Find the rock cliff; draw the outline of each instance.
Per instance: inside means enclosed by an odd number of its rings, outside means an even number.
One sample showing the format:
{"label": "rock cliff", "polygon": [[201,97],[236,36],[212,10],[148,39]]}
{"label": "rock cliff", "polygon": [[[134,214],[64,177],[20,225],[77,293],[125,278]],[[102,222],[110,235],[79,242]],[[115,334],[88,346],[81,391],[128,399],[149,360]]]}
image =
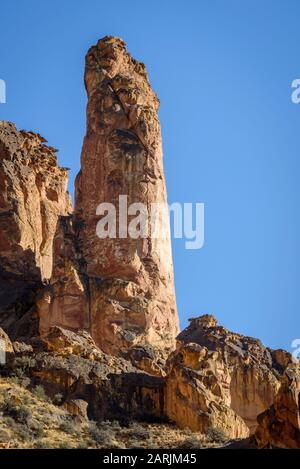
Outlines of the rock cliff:
{"label": "rock cliff", "polygon": [[[75,188],[75,215],[61,222],[54,244],[54,268],[51,291],[41,306],[41,334],[47,333],[52,325],[59,325],[71,329],[86,328],[103,351],[117,355],[138,344],[147,344],[164,349],[172,349],[175,345],[175,338],[179,330],[175,296],[168,214],[163,211],[163,205],[157,216],[164,220],[162,233],[153,234],[150,219],[152,204],[166,204],[166,189],[163,169],[160,125],[157,114],[159,102],[149,83],[144,64],[134,60],[126,50],[124,41],[106,36],[87,52],[85,71],[85,83],[88,96],[87,115],[87,128],[81,156],[81,170],[76,179]],[[128,210],[119,207],[120,195],[128,208],[133,204],[141,204],[148,210],[147,223],[148,232],[138,237],[130,235],[130,225],[122,221]],[[96,233],[97,225],[101,218],[96,212],[100,203],[113,204],[116,210],[116,233],[114,237],[99,238]],[[132,215],[140,215],[141,209],[136,206],[137,210],[128,215],[128,222],[134,223]]]}
{"label": "rock cliff", "polygon": [[50,278],[52,271],[53,240],[56,229],[58,217],[69,213],[71,209],[71,202],[67,192],[68,170],[58,166],[55,148],[46,145],[46,140],[38,134],[32,132],[18,131],[14,124],[0,120],[0,324],[7,328],[23,315],[34,301],[36,291],[41,282]]}
{"label": "rock cliff", "polygon": [[300,449],[300,402],[299,398],[300,394],[300,373],[299,364],[291,364],[285,371],[279,391],[276,396],[273,404],[264,412],[258,416],[258,426],[255,435],[256,444],[260,448],[277,448]]}
{"label": "rock cliff", "polygon": [[[170,373],[167,379],[167,392],[169,397],[166,401],[166,411],[168,415],[180,424],[196,427],[200,425],[205,412],[212,418],[216,417],[216,411],[210,411],[209,403],[221,403],[234,411],[237,415],[241,417],[249,429],[253,434],[257,425],[257,416],[273,403],[280,387],[284,370],[293,362],[290,353],[279,350],[274,351],[264,346],[259,340],[232,332],[217,324],[216,319],[209,314],[190,320],[190,326],[178,335],[178,348],[169,358]],[[199,418],[195,412],[194,404],[195,399],[203,403],[197,405]],[[187,399],[191,392],[197,396],[192,399]]]}

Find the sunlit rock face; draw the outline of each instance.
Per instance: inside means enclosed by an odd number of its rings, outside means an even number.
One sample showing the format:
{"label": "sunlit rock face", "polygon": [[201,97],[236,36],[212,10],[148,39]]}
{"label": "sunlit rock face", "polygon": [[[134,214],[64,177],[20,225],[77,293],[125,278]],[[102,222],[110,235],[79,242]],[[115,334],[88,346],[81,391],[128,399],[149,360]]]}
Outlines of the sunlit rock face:
{"label": "sunlit rock face", "polygon": [[274,403],[264,412],[258,416],[258,426],[255,433],[255,437],[256,443],[259,448],[275,448],[296,449],[300,449],[300,368],[299,363],[293,363],[286,368],[278,394],[276,395]]}
{"label": "sunlit rock face", "polygon": [[[159,102],[149,83],[144,64],[134,60],[126,50],[124,42],[117,38],[105,37],[89,50],[86,57],[85,83],[88,96],[87,115],[87,127],[81,157],[81,170],[76,179],[75,188],[75,214],[64,226],[60,225],[54,245],[54,270],[48,306],[43,305],[41,329],[45,334],[53,324],[73,329],[81,327],[88,329],[97,344],[108,353],[119,354],[138,344],[147,344],[167,350],[175,348],[175,338],[179,331],[174,286],[168,214],[164,213],[164,232],[153,237],[152,225],[148,222],[148,232],[137,238],[130,236],[130,228],[126,222],[122,224],[119,202],[125,195],[128,208],[135,203],[144,204],[150,217],[152,204],[165,204],[167,200],[162,158],[162,147],[160,125],[157,114]],[[96,232],[101,216],[97,214],[97,207],[103,203],[112,203],[116,208],[116,238],[99,238]],[[128,218],[128,224],[136,217],[131,214]],[[71,247],[70,236],[74,241]]]}
{"label": "sunlit rock face", "polygon": [[218,324],[214,316],[210,315],[205,315],[198,318],[191,319],[189,327],[182,331],[177,338],[177,350],[169,357],[166,384],[165,413],[180,426],[186,426],[195,430],[204,431],[214,426],[220,427],[231,437],[237,437],[244,436],[248,433],[253,434],[257,426],[257,417],[274,403],[282,382],[284,375],[293,362],[290,354],[282,350],[272,350],[266,347],[257,339],[232,332]]}
{"label": "sunlit rock face", "polygon": [[19,131],[13,123],[0,121],[0,314],[0,322],[7,330],[22,315],[33,301],[36,290],[42,281],[49,279],[52,273],[53,241],[59,215],[67,215],[71,210],[70,198],[67,192],[68,174],[68,169],[59,167],[55,149],[45,144],[46,140],[38,134],[33,132]]}

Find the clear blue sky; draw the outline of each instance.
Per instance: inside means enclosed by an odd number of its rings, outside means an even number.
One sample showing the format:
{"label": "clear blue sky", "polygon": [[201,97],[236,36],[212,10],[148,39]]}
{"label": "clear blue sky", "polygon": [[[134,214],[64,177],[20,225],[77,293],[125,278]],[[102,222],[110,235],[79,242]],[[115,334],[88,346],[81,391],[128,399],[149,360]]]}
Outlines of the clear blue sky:
{"label": "clear blue sky", "polygon": [[300,274],[299,173],[300,105],[291,104],[291,80],[300,77],[300,2],[296,0],[180,0],[123,1],[81,0],[12,0],[1,3],[1,50],[0,77],[7,82],[7,105],[0,104],[0,118],[17,122],[17,127],[41,132],[52,146],[59,148],[60,164],[72,167],[70,187],[78,170],[82,139],[84,134],[86,97],[83,82],[84,58],[87,49],[104,35],[117,35],[125,40],[132,55],[146,64],[151,82],[161,101],[160,116],[164,141],[165,168],[170,202],[205,202],[205,247],[198,251],[186,251],[182,240],[173,243],[177,297],[182,326],[187,325],[187,317],[213,312],[224,326],[242,333],[260,337],[268,346],[290,348],[291,340],[300,337]]}

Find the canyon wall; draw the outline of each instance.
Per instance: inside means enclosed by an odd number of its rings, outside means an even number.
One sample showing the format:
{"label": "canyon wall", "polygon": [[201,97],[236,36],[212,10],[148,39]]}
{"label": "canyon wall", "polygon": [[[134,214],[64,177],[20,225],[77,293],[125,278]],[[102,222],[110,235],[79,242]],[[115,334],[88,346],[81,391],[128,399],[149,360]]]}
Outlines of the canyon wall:
{"label": "canyon wall", "polygon": [[34,301],[36,291],[42,282],[50,278],[52,273],[53,240],[56,229],[58,217],[70,212],[71,206],[70,198],[67,192],[68,170],[58,166],[55,149],[45,144],[46,140],[38,134],[32,132],[18,131],[14,124],[0,120],[0,324],[9,329]]}

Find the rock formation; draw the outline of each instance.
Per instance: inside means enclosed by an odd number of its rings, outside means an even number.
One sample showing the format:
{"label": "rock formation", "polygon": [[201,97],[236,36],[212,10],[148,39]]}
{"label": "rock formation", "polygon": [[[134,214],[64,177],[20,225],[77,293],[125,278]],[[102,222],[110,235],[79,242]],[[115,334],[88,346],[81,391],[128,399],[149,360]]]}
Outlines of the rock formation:
{"label": "rock formation", "polygon": [[280,389],[273,404],[264,412],[258,416],[258,426],[255,435],[256,442],[259,448],[286,448],[293,449],[300,448],[300,402],[299,398],[300,394],[300,369],[299,364],[292,364],[285,371]]}
{"label": "rock formation", "polygon": [[249,429],[250,433],[254,433],[257,425],[257,416],[271,405],[274,401],[281,384],[281,379],[286,368],[293,362],[290,353],[279,350],[274,351],[264,347],[259,340],[231,332],[223,327],[217,325],[216,319],[210,315],[205,315],[199,318],[192,319],[189,327],[180,333],[178,337],[178,348],[171,356],[169,360],[169,371],[166,383],[166,396],[165,403],[167,415],[181,426],[187,426],[194,429],[200,429],[219,419],[219,426],[226,429],[226,423],[222,422],[222,417],[236,432],[236,436],[245,434],[245,428],[236,422],[233,426],[236,417],[228,411],[230,409],[243,420]]}
{"label": "rock formation", "polygon": [[68,170],[58,166],[55,149],[46,145],[46,140],[38,134],[32,132],[18,131],[13,123],[1,121],[0,126],[0,324],[7,329],[33,304],[36,291],[42,280],[51,278],[52,268],[52,256],[53,240],[56,229],[58,217],[68,213],[71,208],[70,198],[67,192]]}
{"label": "rock formation", "polygon": [[[131,419],[174,422],[179,428],[188,428],[195,432],[224,434],[227,439],[249,438],[259,447],[300,448],[299,394],[300,390],[300,371],[288,352],[266,348],[259,340],[231,332],[218,324],[211,314],[191,319],[188,327],[178,335],[178,322],[173,281],[173,272],[167,214],[163,211],[165,232],[153,237],[153,226],[142,236],[124,236],[123,212],[117,212],[116,225],[110,225],[110,234],[116,229],[116,237],[99,237],[98,229],[104,218],[109,225],[111,218],[98,208],[100,203],[111,203],[119,210],[119,203],[141,203],[150,211],[153,204],[166,203],[166,192],[163,172],[160,127],[157,115],[158,99],[150,87],[144,65],[134,60],[126,51],[124,41],[107,36],[89,50],[86,59],[85,82],[88,96],[87,129],[82,151],[81,170],[76,179],[75,213],[71,213],[71,207],[67,190],[67,169],[58,167],[54,149],[38,134],[17,130],[13,124],[0,121],[0,327],[0,339],[7,349],[7,364],[0,369],[0,376],[30,380],[30,387],[41,383],[53,401],[59,394],[60,406],[83,421],[119,420],[127,425]],[[141,232],[141,206],[135,206],[140,213],[130,212],[128,219]]]}
{"label": "rock formation", "polygon": [[[41,333],[45,335],[53,324],[74,330],[82,328],[89,331],[97,344],[108,353],[119,354],[136,345],[147,344],[164,349],[174,348],[178,327],[178,321],[175,298],[168,216],[162,209],[156,216],[165,216],[163,226],[165,231],[156,235],[151,231],[151,223],[147,217],[149,232],[136,238],[125,232],[128,227],[121,217],[128,216],[119,207],[119,197],[126,196],[126,204],[144,204],[150,216],[153,204],[166,204],[166,190],[163,170],[160,126],[157,114],[159,102],[149,83],[145,66],[132,58],[126,50],[123,40],[111,37],[105,37],[89,50],[86,58],[85,83],[88,96],[87,117],[87,129],[81,156],[81,170],[77,177],[75,187],[75,215],[68,219],[62,219],[54,244],[54,269],[51,289],[41,304]],[[112,203],[117,209],[116,237],[101,239],[96,234],[97,225],[101,217],[96,213],[100,203]],[[130,215],[138,216],[140,212],[136,211]]]}
{"label": "rock formation", "polygon": [[171,421],[175,421],[179,427],[207,433],[210,429],[217,428],[222,430],[228,438],[246,438],[249,434],[249,429],[244,421],[230,406],[230,397],[228,391],[230,376],[225,364],[219,357],[217,352],[210,351],[206,348],[194,343],[188,343],[173,354],[170,359],[167,374],[165,392],[165,412]]}

